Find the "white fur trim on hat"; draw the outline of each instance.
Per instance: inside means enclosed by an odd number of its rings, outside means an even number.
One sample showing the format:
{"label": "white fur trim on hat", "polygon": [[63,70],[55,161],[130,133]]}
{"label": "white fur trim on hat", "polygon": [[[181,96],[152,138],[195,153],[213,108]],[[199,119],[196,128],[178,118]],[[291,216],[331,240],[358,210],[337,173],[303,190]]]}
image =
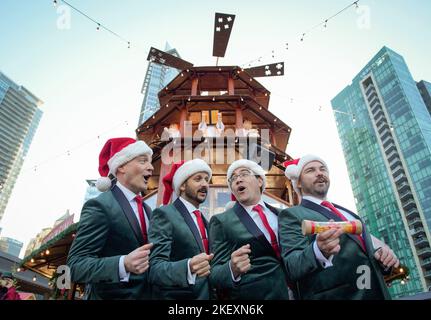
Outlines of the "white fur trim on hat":
{"label": "white fur trim on hat", "polygon": [[139,156],[147,154],[147,155],[152,156],[153,152],[151,148],[143,141],[139,140],[127,146],[118,152],[108,160],[109,173],[116,176],[116,172],[119,167],[128,162]]}
{"label": "white fur trim on hat", "polygon": [[323,164],[327,169],[329,171],[328,167],[325,161],[316,155],[309,154],[300,158],[297,165],[293,164],[288,165],[285,170],[285,175],[290,181],[291,179],[292,185],[293,187],[296,192],[299,193],[299,189],[297,187],[297,182],[301,174],[304,167],[309,163],[315,161],[317,161]]}
{"label": "white fur trim on hat", "polygon": [[[242,167],[250,169],[254,174],[259,176],[263,179],[262,193],[264,189],[265,191],[266,183],[266,174],[263,168],[255,162],[250,160],[245,159],[241,159],[233,162],[229,167],[227,173],[227,179],[230,179],[232,175],[235,170]],[[231,188],[230,183],[228,183],[228,186],[230,190]]]}
{"label": "white fur trim on hat", "polygon": [[210,180],[212,176],[212,171],[208,164],[203,160],[199,158],[187,161],[182,165],[178,168],[174,175],[172,185],[175,193],[177,195],[181,194],[179,190],[182,184],[190,177],[195,174],[199,172],[204,172],[208,173]]}

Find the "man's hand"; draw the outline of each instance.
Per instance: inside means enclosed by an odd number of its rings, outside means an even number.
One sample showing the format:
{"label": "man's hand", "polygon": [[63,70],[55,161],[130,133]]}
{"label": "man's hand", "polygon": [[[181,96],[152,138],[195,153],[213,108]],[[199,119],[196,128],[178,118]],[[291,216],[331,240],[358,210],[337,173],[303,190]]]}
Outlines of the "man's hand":
{"label": "man's hand", "polygon": [[214,256],[214,254],[207,255],[206,253],[202,253],[195,256],[191,259],[189,264],[190,270],[192,274],[195,274],[199,277],[205,277],[209,275],[210,273],[210,266],[209,262],[211,261]]}
{"label": "man's hand", "polygon": [[398,268],[399,264],[399,260],[394,253],[387,245],[384,245],[375,251],[374,255],[375,259],[381,263],[386,269],[388,269],[392,267]]}
{"label": "man's hand", "polygon": [[232,272],[234,276],[234,278],[238,278],[241,275],[247,272],[251,267],[249,256],[251,252],[250,246],[251,245],[247,244],[235,251],[231,254],[231,259],[230,264]]}
{"label": "man's hand", "polygon": [[124,259],[124,263],[126,271],[136,274],[141,274],[148,270],[149,266],[149,259],[150,251],[154,244],[150,243],[151,244],[146,244],[136,249],[127,255],[126,255]]}
{"label": "man's hand", "polygon": [[[335,255],[338,254],[341,248],[339,242],[339,237],[343,234],[343,230],[340,228],[336,228],[338,229],[331,229],[318,234],[316,238],[317,245],[320,250],[327,260],[331,255]],[[332,221],[334,220],[329,220]]]}

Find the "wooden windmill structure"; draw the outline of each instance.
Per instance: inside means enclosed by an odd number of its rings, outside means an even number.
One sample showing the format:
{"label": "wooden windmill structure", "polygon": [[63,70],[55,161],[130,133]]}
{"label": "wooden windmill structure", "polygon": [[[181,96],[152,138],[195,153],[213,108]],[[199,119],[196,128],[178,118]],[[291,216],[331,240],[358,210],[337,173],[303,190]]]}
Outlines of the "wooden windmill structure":
{"label": "wooden windmill structure", "polygon": [[[203,211],[209,216],[224,211],[224,206],[230,199],[226,178],[227,168],[233,160],[244,158],[254,159],[257,163],[265,157],[266,162],[263,166],[267,171],[267,187],[265,193],[266,200],[274,205],[282,208],[296,204],[298,200],[289,181],[284,176],[283,162],[292,158],[285,152],[292,129],[269,111],[270,92],[255,79],[259,77],[284,76],[284,63],[281,62],[244,69],[238,66],[218,66],[218,58],[224,57],[236,15],[215,13],[213,56],[217,57],[216,66],[208,66],[196,67],[189,62],[152,47],[147,59],[152,62],[181,70],[179,74],[164,88],[159,93],[160,109],[136,129],[137,138],[145,141],[154,151],[153,159],[154,173],[149,183],[149,189],[146,202],[155,207],[161,204],[163,190],[162,177],[169,171],[173,161],[199,156],[208,162],[213,171],[210,191],[206,202],[203,206]],[[169,136],[167,128],[177,128],[177,134]],[[223,132],[219,132],[221,122],[223,127]],[[172,160],[174,153],[176,158]]]}

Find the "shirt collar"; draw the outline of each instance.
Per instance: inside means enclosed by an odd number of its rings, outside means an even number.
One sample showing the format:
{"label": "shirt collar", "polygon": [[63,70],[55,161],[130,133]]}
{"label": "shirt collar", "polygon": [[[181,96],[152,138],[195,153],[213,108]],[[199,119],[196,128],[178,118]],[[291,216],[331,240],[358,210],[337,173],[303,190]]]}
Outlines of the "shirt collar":
{"label": "shirt collar", "polygon": [[185,206],[189,213],[194,213],[192,212],[200,209],[198,208],[197,208],[191,203],[182,197],[179,197],[180,201],[182,201],[182,202]]}
{"label": "shirt collar", "polygon": [[303,196],[302,198],[306,200],[310,201],[316,204],[321,205],[322,201],[329,201],[326,199],[320,199],[316,197],[307,195],[308,196]]}
{"label": "shirt collar", "polygon": [[259,202],[255,205],[247,206],[245,206],[240,203],[241,207],[242,205],[244,209],[249,213],[251,213],[254,207],[258,204],[262,206],[264,208],[266,208],[266,206],[262,198],[261,198]]}
{"label": "shirt collar", "polygon": [[123,193],[129,202],[130,202],[138,195],[124,186],[123,186],[118,180],[116,184]]}

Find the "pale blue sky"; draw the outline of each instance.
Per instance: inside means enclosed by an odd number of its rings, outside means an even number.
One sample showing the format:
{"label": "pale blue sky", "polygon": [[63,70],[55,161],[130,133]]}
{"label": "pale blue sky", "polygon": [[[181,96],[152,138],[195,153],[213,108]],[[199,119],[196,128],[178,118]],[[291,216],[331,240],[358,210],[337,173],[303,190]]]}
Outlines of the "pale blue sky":
{"label": "pale blue sky", "polygon": [[[26,242],[68,210],[79,215],[86,187],[85,179],[98,178],[97,165],[98,152],[107,138],[120,135],[133,136],[142,102],[141,88],[147,65],[146,56],[151,45],[163,49],[166,40],[178,49],[183,58],[197,65],[212,65],[216,62],[212,56],[212,32],[215,12],[230,13],[237,15],[226,57],[219,64],[240,65],[276,49],[276,59],[267,56],[263,63],[283,60],[286,64],[286,75],[280,78],[262,79],[261,83],[272,92],[270,110],[294,129],[286,152],[295,157],[308,153],[316,153],[328,160],[332,179],[330,199],[354,209],[354,202],[339,140],[330,106],[330,100],[343,89],[382,46],[386,45],[404,56],[415,79],[431,80],[430,54],[431,50],[430,31],[431,1],[376,0],[360,1],[361,10],[359,14],[352,8],[328,23],[327,31],[320,28],[307,35],[304,42],[298,41],[303,32],[354,1],[341,0],[321,1],[206,1],[70,0],[71,3],[131,41],[132,48],[105,31],[96,31],[95,25],[72,11],[69,30],[61,30],[56,27],[60,17],[50,0],[0,0],[0,70],[43,100],[44,115],[3,219],[0,223],[2,234]],[[85,146],[72,150],[70,156],[62,156],[47,162],[35,172],[32,167],[87,142]],[[361,24],[368,11],[370,24],[364,28]],[[283,50],[285,42],[289,42],[289,50]]]}

